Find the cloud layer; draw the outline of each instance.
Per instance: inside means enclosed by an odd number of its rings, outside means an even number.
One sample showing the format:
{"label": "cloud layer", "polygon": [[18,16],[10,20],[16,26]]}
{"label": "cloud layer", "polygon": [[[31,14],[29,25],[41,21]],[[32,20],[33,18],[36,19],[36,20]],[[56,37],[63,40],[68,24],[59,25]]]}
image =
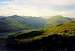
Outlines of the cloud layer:
{"label": "cloud layer", "polygon": [[6,15],[4,16],[9,15],[14,15],[15,14],[20,15],[33,16],[49,16],[58,15],[61,14],[59,15],[69,16],[73,16],[74,18],[75,14],[74,16],[75,10],[75,0],[0,0],[0,15]]}

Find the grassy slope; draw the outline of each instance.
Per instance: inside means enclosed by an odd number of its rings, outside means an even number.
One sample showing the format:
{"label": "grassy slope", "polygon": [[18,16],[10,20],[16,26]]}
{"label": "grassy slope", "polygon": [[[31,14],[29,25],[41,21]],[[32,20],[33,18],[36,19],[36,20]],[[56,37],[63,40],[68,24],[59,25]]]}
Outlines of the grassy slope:
{"label": "grassy slope", "polygon": [[64,24],[53,27],[47,30],[46,34],[50,34],[48,35],[53,34],[59,34],[64,35],[62,34],[69,35],[75,35],[75,22],[70,22],[68,23],[64,23]]}

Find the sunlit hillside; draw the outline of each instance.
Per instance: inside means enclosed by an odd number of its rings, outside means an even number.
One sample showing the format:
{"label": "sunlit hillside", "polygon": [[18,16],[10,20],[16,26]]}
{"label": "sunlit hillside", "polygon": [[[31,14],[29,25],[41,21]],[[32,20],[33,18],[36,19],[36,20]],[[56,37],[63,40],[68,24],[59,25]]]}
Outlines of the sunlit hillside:
{"label": "sunlit hillside", "polygon": [[72,21],[72,22],[61,24],[58,25],[50,28],[47,30],[46,34],[50,34],[48,35],[53,34],[59,34],[64,35],[68,35],[72,36],[70,35],[75,36],[75,21]]}

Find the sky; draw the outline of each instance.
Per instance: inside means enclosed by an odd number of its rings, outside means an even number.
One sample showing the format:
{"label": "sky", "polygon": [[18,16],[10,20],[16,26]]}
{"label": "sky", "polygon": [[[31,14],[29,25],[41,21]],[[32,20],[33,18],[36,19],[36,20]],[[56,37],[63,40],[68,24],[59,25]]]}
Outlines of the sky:
{"label": "sky", "polygon": [[66,16],[75,17],[75,0],[0,0],[0,15],[3,16],[15,15],[28,16],[48,16],[61,15]]}

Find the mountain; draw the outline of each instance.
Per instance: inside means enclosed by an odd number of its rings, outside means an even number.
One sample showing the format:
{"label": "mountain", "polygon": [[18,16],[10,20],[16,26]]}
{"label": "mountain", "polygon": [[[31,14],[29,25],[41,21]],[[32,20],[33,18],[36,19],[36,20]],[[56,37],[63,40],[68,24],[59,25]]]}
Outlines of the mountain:
{"label": "mountain", "polygon": [[28,29],[30,27],[22,23],[17,21],[18,20],[13,20],[16,18],[13,19],[9,17],[3,17],[5,18],[0,18],[0,32],[11,32],[23,29]]}
{"label": "mountain", "polygon": [[39,29],[44,28],[45,25],[46,27],[47,20],[43,18],[39,17],[35,17],[25,16],[20,16],[14,15],[12,16],[4,17],[0,17],[0,32],[11,32],[21,30],[34,29]]}
{"label": "mountain", "polygon": [[71,22],[73,20],[70,18],[59,15],[55,15],[57,16],[52,16],[49,20],[48,18],[48,23],[53,26],[65,23],[66,22]]}
{"label": "mountain", "polygon": [[11,19],[12,21],[16,21],[26,25],[31,27],[32,29],[36,29],[45,28],[43,27],[47,25],[46,22],[47,24],[47,19],[46,19],[39,17],[26,16],[21,16],[13,15],[15,16],[11,16],[7,19]]}
{"label": "mountain", "polygon": [[[40,30],[38,31],[34,31],[36,30],[26,33],[21,33],[23,34],[18,33],[13,35],[18,39],[18,42],[23,42],[24,43],[30,41],[28,42],[32,41],[30,42],[37,40],[38,39],[39,40],[43,38],[48,38],[49,36],[53,35],[55,37],[58,35],[60,35],[58,37],[59,39],[61,35],[62,37],[61,38],[66,36],[67,37],[71,36],[75,36],[75,21],[73,20],[72,19],[72,18],[65,17],[61,16],[55,16],[48,20],[49,22],[47,23],[50,23],[54,26],[50,27],[48,27],[45,31],[41,31]],[[48,24],[46,27],[50,25],[51,24]],[[50,21],[54,21],[55,22],[50,22]],[[13,37],[11,34],[9,37],[12,36]],[[73,19],[74,19],[74,18],[73,17]],[[37,20],[37,19],[36,18],[36,20]],[[45,24],[45,23],[44,22],[44,24]],[[17,36],[16,37],[16,35],[17,35]],[[54,38],[54,39],[55,39],[56,38]],[[47,39],[45,39],[45,40],[46,40]]]}
{"label": "mountain", "polygon": [[0,16],[0,32],[12,32],[21,30],[34,29],[46,29],[50,27],[62,24],[66,22],[70,22],[74,20],[75,19],[73,19],[59,15],[51,17],[52,18],[47,19],[40,17],[24,16],[12,15],[14,16]]}
{"label": "mountain", "polygon": [[[45,30],[47,31],[43,32],[39,30],[40,31],[37,31],[33,30],[35,31],[30,31],[27,33],[25,33],[25,32],[21,34],[21,32],[19,32],[15,34],[14,33],[14,37],[13,35],[9,35],[7,39],[7,46],[11,47],[9,46],[13,47],[16,46],[16,47],[24,49],[23,48],[25,49],[26,47],[26,50],[30,48],[31,49],[37,49],[35,48],[40,49],[41,49],[42,46],[43,51],[45,48],[45,51],[47,47],[47,51],[49,48],[50,50],[53,49],[55,49],[51,51],[55,51],[57,49],[58,51],[58,48],[62,48],[59,50],[64,49],[65,51],[64,47],[65,48],[68,50],[71,49],[70,50],[74,48],[71,48],[75,44],[74,40],[75,42],[74,38],[75,40],[75,19],[74,21],[75,18],[71,18],[65,17],[58,15],[56,16],[54,16],[46,21],[45,23],[44,20],[46,19],[42,19],[39,17],[40,18],[32,17],[26,17],[26,18],[19,16],[12,16],[8,18],[11,18],[6,20],[10,21],[9,20],[11,21],[12,19],[12,22],[9,23],[13,23],[13,21],[18,21],[16,22],[23,23],[26,25],[32,26],[33,27],[37,29],[38,29],[39,26],[40,28],[45,25],[47,24],[47,26],[45,28],[49,28]],[[14,24],[10,25],[10,26],[14,26],[12,25]],[[65,46],[63,46],[64,43]],[[41,27],[40,25],[41,25],[42,25]],[[49,27],[50,26],[52,27]]]}

